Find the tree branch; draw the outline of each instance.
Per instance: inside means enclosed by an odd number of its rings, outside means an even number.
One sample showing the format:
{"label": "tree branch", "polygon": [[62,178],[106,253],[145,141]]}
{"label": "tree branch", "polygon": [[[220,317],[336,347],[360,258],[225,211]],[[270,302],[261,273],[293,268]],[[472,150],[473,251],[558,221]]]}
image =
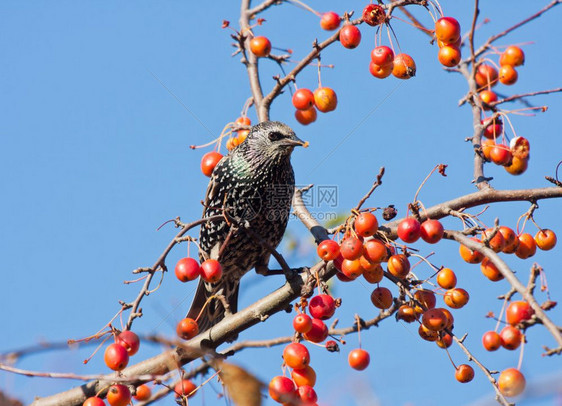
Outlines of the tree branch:
{"label": "tree branch", "polygon": [[562,88],[554,88],[556,89],[552,89],[546,90],[533,92],[515,95],[510,96],[489,104],[492,106],[496,106],[503,103],[509,102],[523,98],[528,97],[545,94],[555,93],[558,92],[562,92]]}
{"label": "tree branch", "polygon": [[475,56],[478,57],[489,48],[492,43],[501,38],[505,36],[516,29],[533,20],[539,17],[547,11],[561,3],[562,3],[562,0],[554,0],[536,13],[514,25],[498,34],[491,36],[479,49],[475,51]]}
{"label": "tree branch", "polygon": [[[134,365],[130,366],[120,373],[125,377],[133,377],[149,375],[163,375],[201,356],[209,353],[213,354],[216,348],[241,332],[260,322],[264,321],[272,315],[276,313],[290,308],[291,302],[301,296],[302,290],[309,281],[309,273],[304,273],[295,276],[292,280],[286,282],[283,286],[244,309],[227,317],[210,329],[194,338],[184,345],[163,353]],[[55,395],[35,400],[31,405],[36,406],[80,406],[88,396],[93,396],[99,392],[103,395],[108,382],[111,382],[114,375],[104,375],[103,380],[96,380]],[[337,273],[331,262],[327,268],[325,262],[321,261],[311,268],[312,275],[318,273],[322,280],[327,280]],[[141,383],[133,378],[131,384],[135,385]]]}
{"label": "tree branch", "polygon": [[490,259],[511,286],[521,295],[524,300],[528,302],[535,312],[535,316],[540,320],[545,327],[551,334],[559,346],[562,346],[562,334],[557,326],[549,318],[531,293],[519,280],[503,260],[491,249],[476,241],[472,240],[463,234],[456,231],[446,230],[444,234],[444,238],[455,240],[474,251],[477,251]]}

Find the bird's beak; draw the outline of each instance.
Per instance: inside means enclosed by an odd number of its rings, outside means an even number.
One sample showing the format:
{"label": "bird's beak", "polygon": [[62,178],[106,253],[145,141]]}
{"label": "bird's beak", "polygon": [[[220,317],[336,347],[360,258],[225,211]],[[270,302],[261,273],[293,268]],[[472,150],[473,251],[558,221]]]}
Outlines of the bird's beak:
{"label": "bird's beak", "polygon": [[309,146],[309,142],[307,141],[303,141],[297,137],[295,136],[293,137],[295,138],[283,140],[286,145],[293,146],[301,146],[305,148],[306,148]]}

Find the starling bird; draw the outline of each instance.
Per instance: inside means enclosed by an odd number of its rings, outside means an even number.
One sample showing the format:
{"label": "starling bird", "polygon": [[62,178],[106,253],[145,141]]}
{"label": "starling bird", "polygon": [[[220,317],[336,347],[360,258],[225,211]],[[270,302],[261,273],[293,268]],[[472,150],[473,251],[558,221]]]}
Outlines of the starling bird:
{"label": "starling bird", "polygon": [[[308,146],[288,126],[280,122],[261,122],[252,127],[245,141],[235,148],[217,164],[213,171],[204,202],[203,218],[224,214],[225,220],[208,222],[201,226],[199,240],[201,261],[210,258],[218,260],[223,270],[223,276],[218,283],[210,283],[200,280],[192,305],[186,317],[196,319],[209,297],[216,294],[221,294],[225,297],[231,312],[236,313],[240,278],[253,267],[260,270],[267,269],[270,253],[260,241],[266,242],[270,247],[277,247],[283,237],[287,224],[295,185],[294,174],[290,161],[291,154],[295,146]],[[223,319],[225,310],[220,300],[212,299],[206,306],[198,322],[200,332],[205,331]]]}

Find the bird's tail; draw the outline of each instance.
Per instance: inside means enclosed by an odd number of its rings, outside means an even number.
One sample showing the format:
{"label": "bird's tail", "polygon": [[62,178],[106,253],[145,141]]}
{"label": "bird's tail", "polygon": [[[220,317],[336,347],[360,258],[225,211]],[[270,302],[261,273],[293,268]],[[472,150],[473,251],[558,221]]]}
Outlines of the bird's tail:
{"label": "bird's tail", "polygon": [[222,320],[225,314],[225,309],[221,300],[217,298],[213,298],[207,303],[208,299],[214,295],[221,295],[225,298],[231,313],[237,313],[239,285],[239,280],[229,280],[225,278],[214,284],[208,283],[200,279],[191,307],[186,316],[193,319],[199,318],[197,321],[200,334],[207,330]]}

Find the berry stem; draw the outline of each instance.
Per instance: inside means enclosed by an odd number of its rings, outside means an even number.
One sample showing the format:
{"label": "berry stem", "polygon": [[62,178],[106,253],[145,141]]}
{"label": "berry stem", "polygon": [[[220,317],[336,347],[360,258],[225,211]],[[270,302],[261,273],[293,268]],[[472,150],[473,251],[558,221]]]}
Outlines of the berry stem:
{"label": "berry stem", "polygon": [[525,338],[525,334],[522,334],[521,337],[521,342],[519,358],[517,367],[517,371],[521,369],[524,353],[524,349],[526,340]]}
{"label": "berry stem", "polygon": [[319,12],[313,9],[309,6],[303,2],[302,2],[299,0],[287,0],[291,3],[294,3],[296,6],[301,8],[314,14],[319,17],[322,17],[322,13]]}

